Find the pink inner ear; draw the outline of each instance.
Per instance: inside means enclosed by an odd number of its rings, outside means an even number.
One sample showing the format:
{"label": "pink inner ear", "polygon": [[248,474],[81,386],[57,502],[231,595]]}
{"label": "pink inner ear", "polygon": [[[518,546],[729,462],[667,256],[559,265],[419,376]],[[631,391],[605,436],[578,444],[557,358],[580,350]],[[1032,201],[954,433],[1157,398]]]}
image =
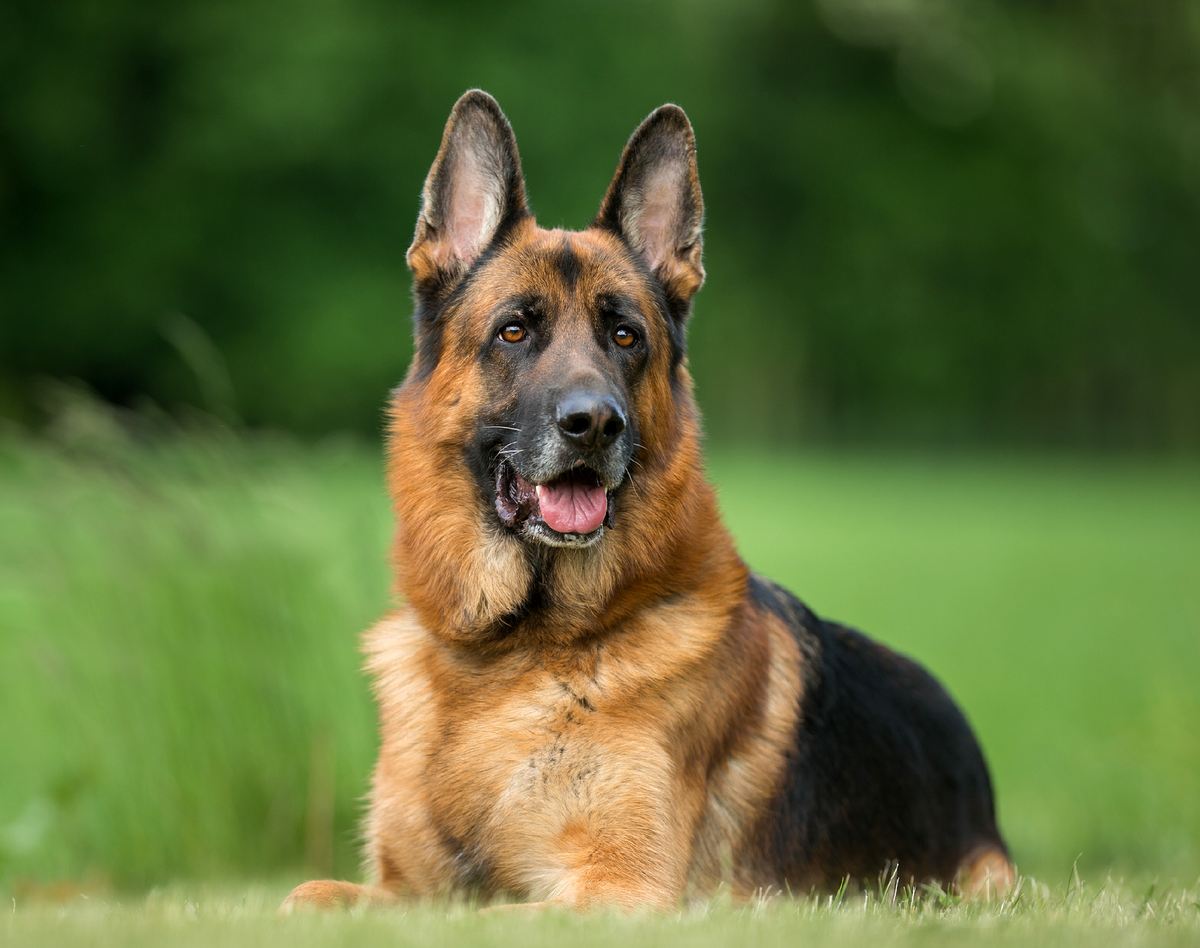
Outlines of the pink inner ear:
{"label": "pink inner ear", "polygon": [[682,170],[672,162],[659,167],[647,181],[633,214],[632,227],[626,227],[626,232],[638,234],[644,258],[650,270],[654,271],[676,252],[679,226],[679,206],[681,198]]}
{"label": "pink inner ear", "polygon": [[447,234],[452,255],[469,265],[486,247],[499,223],[500,201],[495,177],[486,172],[472,153],[464,154],[454,172],[448,211]]}

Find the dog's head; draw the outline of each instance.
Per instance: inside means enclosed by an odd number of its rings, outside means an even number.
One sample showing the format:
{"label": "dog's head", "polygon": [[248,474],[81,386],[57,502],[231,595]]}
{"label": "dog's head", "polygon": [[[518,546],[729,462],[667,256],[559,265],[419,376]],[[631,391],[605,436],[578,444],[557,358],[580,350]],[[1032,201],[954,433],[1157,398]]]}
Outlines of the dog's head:
{"label": "dog's head", "polygon": [[667,104],[652,113],[632,135],[593,223],[584,231],[543,230],[529,213],[514,135],[494,99],[474,90],[456,103],[425,185],[415,238],[406,258],[414,276],[416,354],[407,379],[393,399],[390,477],[397,510],[399,588],[412,600],[443,611],[455,627],[466,629],[525,610],[536,586],[556,583],[558,601],[586,611],[602,607],[606,592],[661,566],[667,539],[683,536],[679,520],[700,495],[696,419],[685,361],[685,326],[693,296],[703,281],[700,234],[702,209],[692,130],[683,110]]}
{"label": "dog's head", "polygon": [[407,258],[415,278],[418,374],[448,369],[462,387],[472,386],[473,424],[466,459],[500,525],[530,542],[561,546],[596,544],[615,522],[638,452],[665,436],[666,393],[653,388],[671,384],[684,352],[684,325],[691,298],[702,282],[700,231],[702,208],[691,127],[681,108],[667,105],[655,111],[632,136],[593,225],[582,233],[538,229],[528,209],[514,134],[494,99],[474,90],[456,103],[425,186],[415,239]]}

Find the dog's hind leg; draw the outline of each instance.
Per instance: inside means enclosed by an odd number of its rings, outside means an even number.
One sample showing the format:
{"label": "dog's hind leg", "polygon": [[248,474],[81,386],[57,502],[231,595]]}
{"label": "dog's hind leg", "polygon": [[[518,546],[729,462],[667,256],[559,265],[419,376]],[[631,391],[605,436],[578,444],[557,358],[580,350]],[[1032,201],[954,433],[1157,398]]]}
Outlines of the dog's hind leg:
{"label": "dog's hind leg", "polygon": [[494,915],[509,914],[531,916],[535,916],[549,909],[563,909],[571,907],[562,901],[541,901],[537,902],[515,903],[500,903],[479,909],[478,915]]}
{"label": "dog's hind leg", "polygon": [[1015,881],[1015,869],[1006,852],[1000,847],[989,843],[975,850],[961,863],[958,874],[958,885],[963,895],[968,898],[977,898],[989,901],[993,898],[1003,898],[1012,887]]}
{"label": "dog's hind leg", "polygon": [[332,880],[320,880],[307,882],[295,888],[280,906],[279,913],[286,915],[299,910],[315,910],[322,911],[353,908],[363,906],[379,906],[391,904],[398,900],[398,896],[393,892],[381,886],[357,884]]}

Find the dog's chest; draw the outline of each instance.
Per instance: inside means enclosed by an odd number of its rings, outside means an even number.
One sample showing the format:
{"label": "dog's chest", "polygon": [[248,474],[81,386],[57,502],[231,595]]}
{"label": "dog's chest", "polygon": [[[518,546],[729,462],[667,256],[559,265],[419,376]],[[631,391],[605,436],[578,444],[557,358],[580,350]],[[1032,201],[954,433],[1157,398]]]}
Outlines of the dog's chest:
{"label": "dog's chest", "polygon": [[[452,836],[496,887],[517,891],[528,897],[549,897],[580,867],[580,859],[616,826],[641,814],[655,787],[662,787],[671,768],[660,741],[654,740],[653,729],[629,716],[629,707],[614,707],[612,699],[590,676],[546,674],[505,689],[504,697],[497,696],[489,714],[458,722],[454,738],[441,748],[442,774],[460,797],[451,818],[455,824]],[[466,787],[469,800],[461,799]]]}
{"label": "dog's chest", "polygon": [[589,801],[595,782],[620,763],[612,757],[612,716],[604,707],[603,697],[594,686],[562,676],[548,674],[498,697],[491,714],[462,723],[458,760],[473,770],[478,794],[477,805],[503,824],[522,814],[560,813]]}
{"label": "dog's chest", "polygon": [[610,714],[595,710],[600,697],[594,693],[589,699],[578,683],[555,678],[546,682],[531,701],[515,701],[504,717],[509,725],[504,739],[518,754],[505,757],[506,764],[496,776],[504,778],[504,788],[497,801],[497,806],[505,810],[543,809],[547,804],[558,807],[587,800],[594,781],[611,765],[607,745],[611,743],[605,732]]}

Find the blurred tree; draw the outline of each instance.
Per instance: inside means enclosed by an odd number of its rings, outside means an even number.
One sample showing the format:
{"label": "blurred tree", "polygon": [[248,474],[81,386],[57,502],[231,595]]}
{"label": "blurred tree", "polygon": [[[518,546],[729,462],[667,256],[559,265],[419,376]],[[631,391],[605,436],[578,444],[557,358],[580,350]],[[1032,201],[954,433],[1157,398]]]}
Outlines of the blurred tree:
{"label": "blurred tree", "polygon": [[584,226],[594,211],[626,137],[643,114],[668,99],[684,104],[696,125],[708,211],[706,287],[692,329],[692,362],[713,434],[788,442],[801,438],[988,439],[1066,444],[1184,445],[1200,443],[1200,15],[1188,0],[1073,0],[1012,2],[712,0],[424,4],[358,0],[301,0],[284,8],[261,0],[188,0],[175,4],[10,1],[0,8],[0,413],[32,418],[40,376],[80,377],[111,401],[201,405],[220,389],[247,422],[311,432],[377,428],[387,389],[401,378],[410,352],[405,251],[415,217],[417,196],[451,104],[466,87],[482,86],[498,97],[517,129],[534,208],[544,225]]}

